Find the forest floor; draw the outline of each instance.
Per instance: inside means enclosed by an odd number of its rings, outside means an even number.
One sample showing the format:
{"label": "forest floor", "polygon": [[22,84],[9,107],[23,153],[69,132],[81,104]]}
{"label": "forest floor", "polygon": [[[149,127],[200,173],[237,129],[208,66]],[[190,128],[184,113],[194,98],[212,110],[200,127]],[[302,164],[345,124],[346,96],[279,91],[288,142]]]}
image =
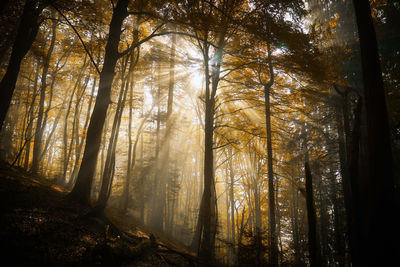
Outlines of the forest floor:
{"label": "forest floor", "polygon": [[118,234],[112,234],[104,220],[90,215],[90,209],[66,198],[67,191],[53,184],[48,180],[35,176],[17,168],[12,168],[4,164],[0,164],[0,245],[1,265],[7,266],[198,266],[197,259],[192,255],[164,243],[136,227],[132,228],[129,232],[125,231]]}

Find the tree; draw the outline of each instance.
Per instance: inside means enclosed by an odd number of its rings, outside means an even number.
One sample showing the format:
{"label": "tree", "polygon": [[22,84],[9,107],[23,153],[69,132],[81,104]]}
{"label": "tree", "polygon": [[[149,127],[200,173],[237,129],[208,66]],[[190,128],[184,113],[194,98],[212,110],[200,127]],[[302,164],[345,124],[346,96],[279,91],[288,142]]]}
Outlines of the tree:
{"label": "tree", "polygon": [[[46,126],[46,120],[47,119],[43,118],[44,112],[44,106],[46,89],[48,85],[47,82],[47,77],[49,69],[50,62],[51,56],[53,52],[55,44],[56,36],[56,29],[57,25],[55,21],[53,21],[51,31],[52,36],[50,41],[50,45],[43,61],[43,67],[41,79],[41,83],[39,103],[39,112],[36,125],[35,134],[33,153],[33,160],[31,170],[34,173],[38,172],[39,158],[42,153],[42,149],[41,148],[44,129]],[[55,13],[53,10],[52,15],[53,17]]]}
{"label": "tree", "polygon": [[[362,238],[358,241],[359,248],[362,248],[363,254],[368,250],[371,257],[366,263],[360,256],[360,264],[380,264],[384,262],[389,263],[396,254],[396,242],[399,236],[398,221],[395,217],[393,211],[399,209],[399,195],[395,188],[395,183],[393,174],[392,157],[387,109],[385,98],[385,94],[375,32],[372,20],[369,1],[353,1],[354,4],[360,42],[362,71],[367,117],[367,135],[368,167],[367,176],[363,178],[362,182],[364,186],[360,188],[364,207],[368,207],[364,211],[362,219],[365,231]],[[357,255],[361,255],[360,251]]]}
{"label": "tree", "polygon": [[15,87],[20,68],[21,62],[32,45],[36,37],[40,23],[39,17],[44,8],[49,4],[49,0],[38,4],[36,0],[27,0],[22,13],[15,40],[12,48],[12,52],[8,63],[7,70],[0,83],[0,121],[0,131],[2,127],[7,114]]}
{"label": "tree", "polygon": [[314,196],[311,172],[309,164],[306,158],[305,167],[306,193],[307,211],[309,230],[308,237],[309,235],[309,248],[310,266],[322,266],[321,258],[320,254],[318,241],[317,236],[317,230],[316,213],[314,203]]}
{"label": "tree", "polygon": [[76,184],[70,194],[70,196],[86,204],[90,203],[90,191],[93,178],[97,161],[97,156],[99,151],[102,131],[108,107],[110,103],[110,96],[111,88],[114,77],[115,67],[120,55],[118,51],[118,47],[120,40],[120,34],[123,21],[128,16],[127,7],[130,0],[119,0],[113,10],[111,21],[109,27],[109,33],[105,51],[103,68],[100,74],[99,87],[93,111],[88,128],[85,147],[81,165],[77,178]]}

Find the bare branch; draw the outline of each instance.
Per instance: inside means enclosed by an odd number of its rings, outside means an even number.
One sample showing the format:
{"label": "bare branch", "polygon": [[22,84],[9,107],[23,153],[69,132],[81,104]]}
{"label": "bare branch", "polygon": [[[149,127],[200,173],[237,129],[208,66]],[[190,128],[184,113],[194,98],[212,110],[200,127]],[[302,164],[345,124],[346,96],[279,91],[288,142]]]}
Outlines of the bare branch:
{"label": "bare branch", "polygon": [[55,10],[66,20],[68,24],[74,31],[78,37],[82,44],[91,61],[95,68],[98,73],[99,75],[100,73],[100,71],[91,54],[87,48],[84,42],[76,28],[75,28],[64,14],[54,5],[52,5]]}

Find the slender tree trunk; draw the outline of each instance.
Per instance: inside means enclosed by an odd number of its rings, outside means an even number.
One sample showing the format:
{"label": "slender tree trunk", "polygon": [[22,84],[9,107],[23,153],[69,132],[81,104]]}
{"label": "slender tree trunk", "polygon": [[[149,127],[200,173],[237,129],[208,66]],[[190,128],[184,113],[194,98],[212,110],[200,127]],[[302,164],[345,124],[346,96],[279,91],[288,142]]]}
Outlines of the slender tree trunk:
{"label": "slender tree trunk", "polygon": [[44,7],[43,4],[36,8],[37,1],[29,0],[25,4],[13,46],[7,69],[0,83],[0,131],[1,131],[7,112],[9,108],[19,72],[22,59],[23,59],[35,40],[39,27],[38,18]]}
{"label": "slender tree trunk", "polygon": [[254,232],[256,251],[256,260],[257,266],[262,266],[263,264],[264,255],[262,247],[262,230],[261,213],[260,192],[260,187],[255,180],[259,177],[253,177],[254,183],[254,209],[255,225]]}
{"label": "slender tree trunk", "polygon": [[273,160],[272,149],[271,125],[270,96],[270,89],[274,82],[274,75],[272,61],[272,55],[269,42],[267,44],[268,58],[270,77],[268,84],[263,84],[264,88],[265,108],[266,121],[267,141],[267,151],[268,173],[268,188],[269,210],[269,233],[270,237],[269,248],[270,251],[269,256],[269,264],[272,266],[278,266],[278,251],[276,230],[275,211],[274,184]]}
{"label": "slender tree trunk", "polygon": [[43,145],[43,150],[39,158],[39,163],[42,160],[48,149],[51,141],[52,141],[52,136],[54,135],[56,128],[57,130],[58,123],[61,117],[62,111],[60,110],[57,115],[53,123],[52,128],[48,136],[44,146]]}
{"label": "slender tree trunk", "polygon": [[232,257],[233,253],[232,253],[231,236],[231,229],[230,224],[231,226],[230,218],[229,209],[230,211],[229,192],[229,179],[228,168],[225,168],[225,193],[226,213],[226,242],[227,250],[226,261],[226,265],[228,266],[232,265],[230,260]]}
{"label": "slender tree trunk", "polygon": [[136,157],[136,147],[138,139],[139,136],[137,136],[133,152],[132,149],[133,145],[132,138],[132,130],[133,108],[133,84],[131,84],[130,87],[129,100],[129,104],[128,109],[129,107],[128,129],[128,150],[127,171],[123,191],[121,199],[121,212],[124,216],[127,212],[129,199],[130,181],[132,176],[133,167],[130,167],[135,165]]}
{"label": "slender tree trunk", "polygon": [[[127,168],[131,170],[126,174],[129,175],[127,174],[131,175],[127,177],[125,181],[124,190],[122,196],[122,210],[124,214],[126,214],[129,198],[129,191],[130,181],[132,174],[134,168],[136,163],[136,149],[144,128],[144,126],[150,114],[150,112],[142,121],[139,126],[137,131],[136,138],[130,153],[131,155],[130,166]],[[141,209],[140,207],[141,213],[141,219],[143,215],[144,217],[144,205],[141,205]],[[142,197],[141,204],[143,204],[144,203],[143,196]],[[141,222],[144,223],[144,221]]]}
{"label": "slender tree trunk", "polygon": [[292,167],[292,172],[291,193],[292,207],[291,211],[292,233],[293,238],[294,254],[295,259],[294,266],[300,266],[302,265],[301,258],[300,242],[299,231],[298,220],[299,216],[298,207],[298,189],[295,182],[294,169],[294,167]]}
{"label": "slender tree trunk", "polygon": [[[167,187],[169,191],[167,193],[172,195],[175,193],[170,190],[173,190],[174,184],[173,177],[170,173],[169,167],[170,163],[170,148],[171,138],[173,123],[171,117],[173,110],[174,89],[175,85],[175,54],[176,38],[176,34],[172,35],[169,63],[169,72],[168,95],[167,106],[166,127],[166,131],[164,135],[165,150],[163,156],[162,164],[162,168],[164,172],[167,179],[166,181]],[[172,207],[167,215],[166,224],[166,230],[171,233],[173,229],[173,220],[174,208]],[[172,205],[174,207],[175,200],[175,196],[168,197],[165,199],[168,208],[171,204],[168,202],[172,201]]]}
{"label": "slender tree trunk", "polygon": [[[141,196],[140,200],[141,199],[139,206],[140,206],[140,220],[143,225],[145,222],[145,196],[143,190],[140,195]],[[140,138],[141,138],[140,160],[140,170],[143,170],[144,166],[144,135],[142,134]],[[140,185],[142,189],[143,187],[145,177],[142,172],[140,179]],[[144,107],[142,107],[142,114],[143,116],[143,111]]]}
{"label": "slender tree trunk", "polygon": [[[51,56],[55,45],[56,35],[56,28],[57,24],[53,20],[52,25],[52,35],[51,42],[43,63],[43,68],[41,80],[40,96],[39,101],[39,111],[36,126],[34,143],[33,152],[33,158],[31,171],[34,173],[38,172],[39,163],[39,159],[41,152],[42,141],[44,129],[46,125],[45,125],[43,117],[44,113],[44,104],[46,95],[47,81],[47,76],[50,64]],[[51,14],[54,15],[54,12]]]}
{"label": "slender tree trunk", "polygon": [[317,233],[317,224],[315,207],[314,200],[313,188],[311,172],[308,161],[305,161],[305,169],[306,191],[307,214],[308,220],[308,224],[309,232],[308,230],[309,244],[309,248],[310,266],[313,267],[313,266],[318,267],[323,266],[322,264],[318,242]]}
{"label": "slender tree trunk", "polygon": [[[354,113],[353,131],[349,137],[349,141],[347,157],[348,161],[346,171],[348,172],[350,193],[351,201],[349,208],[351,210],[346,211],[348,216],[348,229],[350,231],[350,245],[354,244],[349,248],[354,250],[351,251],[352,263],[356,266],[362,264],[364,251],[362,248],[362,229],[363,223],[360,199],[360,194],[359,185],[360,181],[359,168],[359,156],[361,129],[361,121],[362,99],[363,98],[359,97]],[[348,190],[347,186],[345,189]]]}
{"label": "slender tree trunk", "polygon": [[320,191],[321,190],[318,202],[319,202],[320,219],[319,232],[319,236],[318,240],[322,241],[321,242],[321,262],[323,266],[327,266],[327,263],[330,262],[333,255],[330,250],[328,246],[328,239],[330,227],[329,226],[329,215],[327,209],[327,201],[326,197],[320,195],[323,195],[323,186],[321,180],[322,179],[318,179],[320,180],[318,187]]}
{"label": "slender tree trunk", "polygon": [[[125,104],[127,94],[129,85],[129,77],[125,77],[125,73],[128,61],[130,57],[128,56],[124,64],[122,75],[122,79],[119,97],[118,96],[118,101],[110,137],[108,145],[107,154],[104,168],[101,182],[101,187],[98,200],[97,199],[96,207],[98,212],[103,212],[110,195],[111,191],[114,171],[115,165],[115,155],[119,132],[122,115]],[[131,65],[134,64],[131,60]]]}
{"label": "slender tree trunk", "polygon": [[235,219],[234,221],[235,213],[235,209],[234,188],[234,184],[235,174],[234,174],[232,158],[233,158],[232,148],[230,148],[229,153],[229,163],[228,161],[229,167],[230,180],[229,189],[229,199],[230,213],[231,219],[230,217],[231,223],[231,233],[232,253],[232,262],[234,259],[234,255],[236,254],[236,250],[235,246],[236,242],[235,225]]}
{"label": "slender tree trunk", "polygon": [[[355,197],[353,194],[357,188],[352,188],[352,180],[354,184],[356,178],[355,175],[358,175],[358,163],[355,162],[350,165],[349,158],[350,154],[356,153],[355,147],[359,145],[359,139],[352,141],[350,137],[349,122],[347,108],[347,97],[342,97],[341,101],[342,103],[342,109],[337,108],[336,113],[336,120],[338,135],[340,172],[342,179],[342,184],[346,216],[346,221],[349,237],[349,248],[353,263],[356,263],[357,231],[356,222],[355,224],[356,216],[355,214],[356,210],[354,204]],[[354,169],[354,175],[350,177],[350,168]],[[353,159],[358,159],[358,151],[356,155],[350,157]],[[360,126],[355,123],[353,131]],[[362,116],[356,112],[355,116],[357,121],[357,116]]]}
{"label": "slender tree trunk", "polygon": [[[79,145],[78,143],[76,147],[74,168],[71,175],[70,179],[70,183],[74,182],[78,173],[80,162],[81,157],[81,153],[85,140],[83,136],[79,139],[76,137],[77,142],[79,141]],[[84,132],[87,129],[91,112],[92,109],[93,97],[96,86],[96,83],[97,77],[95,77],[93,83],[89,99],[88,107],[84,125],[83,128]]]}
{"label": "slender tree trunk", "polygon": [[[72,152],[72,148],[74,140],[75,140],[73,136],[71,136],[71,140],[69,146],[68,143],[68,136],[69,138],[68,129],[68,121],[72,106],[73,101],[75,94],[75,93],[78,89],[82,79],[84,70],[86,67],[86,61],[87,57],[85,56],[83,64],[79,72],[70,96],[68,103],[67,109],[65,115],[64,129],[63,136],[63,168],[62,181],[65,183],[67,179],[67,175],[68,167],[70,161],[70,157]],[[73,128],[72,133],[74,133],[75,124],[76,118],[76,116],[74,116],[74,120],[72,126]],[[77,110],[78,106],[76,106]]]}
{"label": "slender tree trunk", "polygon": [[[85,80],[83,86],[77,90],[75,107],[71,133],[71,140],[69,144],[68,151],[66,158],[67,159],[64,163],[64,179],[68,189],[74,180],[74,173],[75,168],[79,161],[81,156],[81,149],[83,141],[83,137],[81,138],[79,137],[80,127],[80,120],[82,108],[81,102],[83,97],[90,78],[89,74]],[[68,168],[70,164],[71,158],[73,154],[72,154],[75,149],[75,159],[74,164],[70,167],[74,168],[71,173],[68,181],[66,176]],[[69,134],[66,131],[66,125],[64,131],[64,140],[68,140],[66,136]],[[66,124],[67,122],[68,115],[66,118]],[[87,127],[87,120],[85,125]],[[70,96],[73,97],[74,93]]]}
{"label": "slender tree trunk", "polygon": [[333,205],[334,227],[334,235],[335,239],[334,244],[334,260],[338,263],[339,267],[343,267],[345,263],[345,240],[343,234],[344,229],[342,221],[342,214],[341,209],[340,200],[338,196],[338,185],[336,181],[336,176],[333,168],[330,168],[329,179],[330,177],[330,193],[331,191],[330,197],[332,201]]}
{"label": "slender tree trunk", "polygon": [[155,165],[154,182],[154,186],[155,190],[153,196],[151,223],[153,229],[162,232],[163,230],[163,224],[165,217],[164,211],[165,201],[165,180],[164,175],[161,174],[161,162],[162,160],[160,156],[160,144],[161,136],[160,138],[161,124],[161,83],[161,62],[156,63],[156,88],[157,86],[156,99],[157,110],[156,121],[156,131],[155,154],[155,160],[154,158]]}
{"label": "slender tree trunk", "polygon": [[31,146],[32,130],[32,126],[34,119],[34,109],[35,101],[37,94],[38,81],[39,77],[40,68],[40,64],[39,60],[37,60],[36,71],[34,84],[33,88],[31,104],[30,103],[28,118],[28,124],[25,135],[26,145],[25,155],[24,164],[24,169],[27,171],[29,167],[30,155]]}
{"label": "slender tree trunk", "polygon": [[91,186],[96,168],[97,156],[99,151],[102,131],[104,124],[108,107],[110,103],[110,98],[111,88],[114,76],[115,68],[117,62],[119,58],[118,46],[120,41],[120,37],[122,24],[127,15],[128,15],[127,8],[129,0],[119,0],[114,8],[112,18],[110,23],[108,40],[106,45],[103,68],[100,74],[99,88],[94,108],[89,125],[86,139],[86,143],[83,157],[76,183],[70,194],[70,196],[84,203],[88,204],[90,200],[90,196]]}
{"label": "slender tree trunk", "polygon": [[[132,177],[132,173],[136,163],[136,149],[139,139],[145,120],[142,121],[141,125],[138,130],[134,146],[132,140],[132,130],[133,108],[133,90],[135,85],[134,80],[134,67],[139,59],[140,47],[138,47],[137,50],[136,63],[134,64],[131,63],[128,75],[129,89],[129,108],[128,131],[128,149],[127,172],[125,182],[121,199],[121,212],[124,216],[127,213],[129,198],[130,182]],[[140,22],[141,17],[139,15],[136,20],[134,31],[134,35],[133,39],[135,43],[138,41],[138,29]],[[130,59],[132,63],[134,60],[134,51],[131,52]]]}
{"label": "slender tree trunk", "polygon": [[[42,127],[42,132],[41,134],[43,139],[44,128],[46,127],[48,121],[49,115],[50,110],[54,107],[52,107],[54,92],[54,87],[55,83],[56,73],[56,69],[53,73],[49,91],[50,91],[48,103],[47,108],[44,114],[45,115],[43,120]],[[47,135],[46,141],[40,154],[39,153],[39,158],[38,160],[40,163],[46,153],[48,147],[50,143],[52,135],[54,132],[56,125],[53,125],[53,132],[52,130],[48,136]],[[56,117],[59,118],[59,115]],[[58,119],[57,122],[58,124]]]}
{"label": "slender tree trunk", "polygon": [[206,262],[206,264],[211,264],[214,259],[214,252],[216,229],[217,220],[215,192],[214,171],[214,157],[213,153],[214,127],[215,100],[216,92],[218,87],[225,34],[223,31],[219,36],[218,47],[216,53],[216,60],[212,67],[211,76],[209,70],[209,45],[206,40],[204,40],[203,51],[205,67],[206,93],[205,96],[205,133],[204,144],[205,148],[204,159],[204,189],[202,201],[204,201],[202,210],[201,208],[199,216],[203,223],[202,232],[199,249],[199,254]]}
{"label": "slender tree trunk", "polygon": [[103,173],[102,185],[101,187],[98,201],[96,205],[99,211],[104,210],[105,207],[110,195],[111,191],[114,171],[115,167],[116,147],[117,145],[120,126],[123,111],[129,84],[127,80],[122,86],[115,115],[111,134],[109,142],[109,146],[107,152],[107,156],[105,166]]}
{"label": "slender tree trunk", "polygon": [[[281,230],[281,214],[279,209],[280,208],[276,209],[277,235],[277,242],[279,246],[278,254],[279,258],[279,266],[281,266],[283,261],[283,252],[282,254],[283,248],[282,239],[280,234]],[[280,182],[276,181],[275,198],[277,201],[278,203],[279,191],[279,183]]]}
{"label": "slender tree trunk", "polygon": [[22,130],[20,143],[18,146],[20,150],[18,156],[17,154],[18,159],[14,160],[14,164],[11,165],[14,165],[15,163],[19,166],[21,166],[22,157],[21,156],[24,150],[25,146],[27,142],[26,137],[26,133],[29,117],[29,105],[30,101],[29,101],[31,93],[31,84],[29,83],[31,80],[32,75],[35,71],[33,66],[33,69],[29,76],[28,81],[27,87],[28,89],[26,93],[27,93],[27,95],[24,107],[25,109],[24,116],[22,122]]}

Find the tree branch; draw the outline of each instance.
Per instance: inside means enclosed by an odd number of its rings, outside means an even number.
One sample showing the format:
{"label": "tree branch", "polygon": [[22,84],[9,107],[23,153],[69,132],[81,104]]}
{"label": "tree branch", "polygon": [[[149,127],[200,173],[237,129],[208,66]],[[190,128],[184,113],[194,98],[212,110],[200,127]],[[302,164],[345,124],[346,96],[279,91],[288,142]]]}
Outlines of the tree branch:
{"label": "tree branch", "polygon": [[51,6],[65,19],[68,24],[74,31],[78,37],[81,42],[83,47],[88,55],[98,74],[100,74],[100,71],[91,54],[87,48],[84,42],[76,28],[75,28],[64,14],[54,5]]}

